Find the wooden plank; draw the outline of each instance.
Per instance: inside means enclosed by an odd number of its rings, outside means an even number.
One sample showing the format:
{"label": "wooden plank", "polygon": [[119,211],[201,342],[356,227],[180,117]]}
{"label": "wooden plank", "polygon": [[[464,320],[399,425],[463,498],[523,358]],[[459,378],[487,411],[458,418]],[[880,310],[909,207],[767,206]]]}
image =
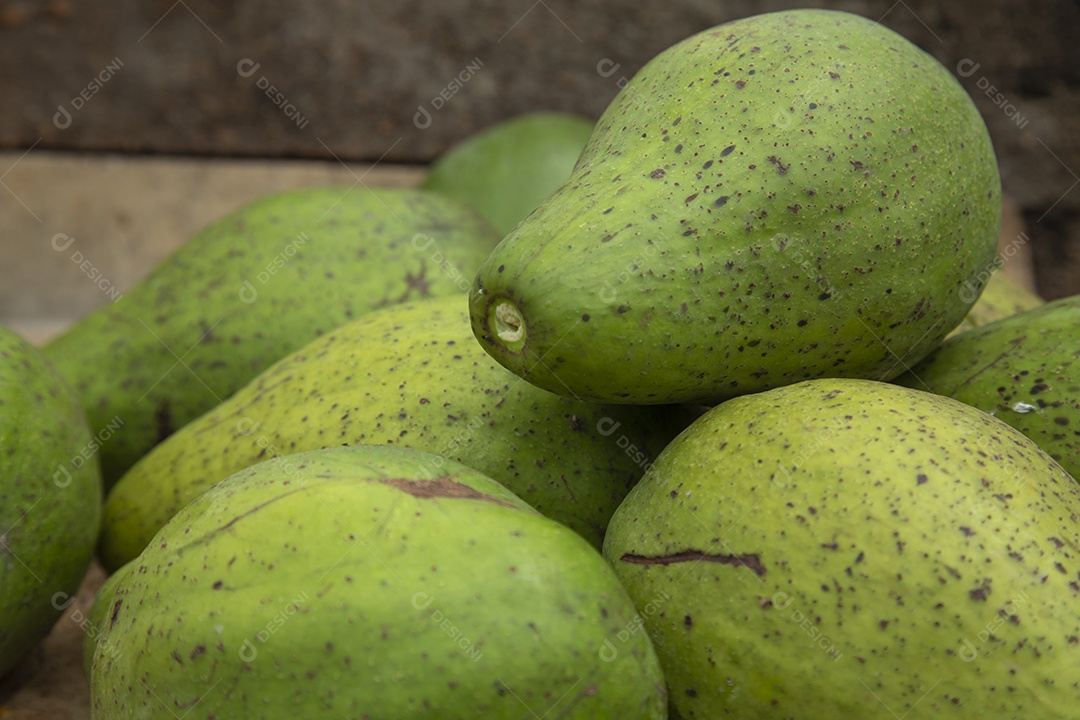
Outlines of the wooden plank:
{"label": "wooden plank", "polygon": [[475,4],[465,0],[287,3],[282,0],[228,2],[18,0],[0,10],[0,70],[8,112],[0,114],[0,147],[36,155],[54,149],[288,158],[297,157],[419,163],[429,162],[454,142],[501,119],[532,110],[558,109],[597,118],[622,84],[658,52],[697,31],[756,13],[813,5],[851,11],[880,22],[924,48],[951,70],[982,111],[998,154],[1004,185],[1027,219],[1040,291],[1049,298],[1080,292],[1080,192],[1073,191],[1080,172],[1080,88],[1072,80],[1073,68],[1080,67],[1080,3],[1062,0],[1022,5],[1010,0],[907,0],[732,0],[728,2],[647,0],[620,6],[608,0],[513,0]]}
{"label": "wooden plank", "polygon": [[288,189],[324,185],[383,187],[411,187],[421,181],[425,170],[418,166],[310,161],[275,161],[74,155],[63,153],[37,153],[21,157],[15,153],[0,154],[0,167],[11,167],[3,180],[8,192],[0,191],[0,216],[5,219],[5,255],[0,267],[0,322],[40,343],[75,319],[119,296],[199,229],[253,199]]}

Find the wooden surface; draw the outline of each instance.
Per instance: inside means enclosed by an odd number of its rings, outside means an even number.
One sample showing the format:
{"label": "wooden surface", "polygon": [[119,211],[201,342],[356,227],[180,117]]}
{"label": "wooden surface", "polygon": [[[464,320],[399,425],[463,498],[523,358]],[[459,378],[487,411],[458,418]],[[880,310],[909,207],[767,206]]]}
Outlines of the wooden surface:
{"label": "wooden surface", "polygon": [[419,183],[425,170],[418,166],[310,161],[274,161],[78,155],[63,153],[0,154],[0,168],[8,168],[0,188],[0,217],[3,221],[3,256],[0,262],[0,323],[40,342],[79,317],[115,299],[198,230],[257,197],[294,188],[336,184],[361,190],[365,186],[406,187]]}
{"label": "wooden surface", "polygon": [[90,717],[88,685],[82,669],[82,644],[87,623],[86,617],[95,594],[105,578],[104,570],[95,561],[83,582],[74,602],[67,608],[50,633],[15,670],[0,682],[0,720],[86,720]]}

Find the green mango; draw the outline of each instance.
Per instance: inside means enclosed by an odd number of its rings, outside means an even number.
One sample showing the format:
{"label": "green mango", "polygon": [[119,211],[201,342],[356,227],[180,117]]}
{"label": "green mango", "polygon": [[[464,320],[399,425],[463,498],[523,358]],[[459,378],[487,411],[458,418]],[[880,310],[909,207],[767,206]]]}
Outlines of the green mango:
{"label": "green mango", "polygon": [[91,432],[77,396],[36,347],[10,330],[0,327],[0,677],[6,674],[48,633],[79,586],[90,564],[99,529],[103,491],[99,467],[93,457],[99,441]]}
{"label": "green mango", "polygon": [[104,631],[115,608],[115,593],[120,581],[137,563],[132,561],[107,577],[95,595],[92,604],[83,624],[82,654],[84,677],[90,682],[93,660],[100,644],[103,648],[102,653],[115,657],[121,651],[113,644],[104,643]]}
{"label": "green mango", "polygon": [[403,304],[373,312],[323,336],[272,366],[235,395],[171,436],[133,467],[115,486],[106,503],[100,550],[101,562],[110,570],[134,558],[171,516],[209,487],[238,470],[268,458],[337,445],[366,444],[401,444],[460,461],[498,480],[543,513],[570,526],[599,548],[609,516],[659,451],[694,418],[691,411],[678,407],[651,408],[587,405],[532,387],[495,363],[472,339],[465,297],[455,296]]}
{"label": "green mango", "polygon": [[482,265],[469,298],[476,337],[499,362],[537,386],[588,401],[639,403],[697,402],[706,404],[819,376],[890,379],[931,350],[962,320],[972,303],[958,299],[963,288],[985,284],[984,270],[995,257],[1001,213],[1000,180],[990,137],[975,105],[951,73],[928,54],[878,23],[849,13],[814,9],[763,14],[718,26],[684,40],[655,57],[623,87],[599,121],[570,178],[502,241]]}
{"label": "green mango", "polygon": [[630,600],[599,553],[575,533],[541,515],[496,482],[456,462],[444,461],[434,476],[428,470],[440,457],[406,448],[361,446],[300,453],[287,465],[272,459],[237,473],[202,495],[170,521],[117,584],[101,647],[94,659],[90,684],[94,717],[174,720],[189,709],[199,718],[462,718],[564,718],[665,719],[665,688],[656,657],[645,633],[628,633],[641,622]]}
{"label": "green mango", "polygon": [[1031,441],[995,418],[949,398],[869,380],[821,378],[731,400],[710,410],[669,445],[612,517],[603,552],[639,608],[665,672],[674,718],[837,718],[875,720],[891,717],[972,720],[1037,717],[1045,720],[1077,718],[1080,695],[1080,486]]}
{"label": "green mango", "polygon": [[1076,334],[1080,324],[1080,295],[1075,295],[969,330],[951,338],[894,382],[901,385],[950,397],[993,415],[1030,438],[1074,476],[1080,479],[1080,346]]}
{"label": "green mango", "polygon": [[384,305],[423,297],[465,293],[478,265],[500,239],[493,228],[472,210],[439,195],[423,191],[330,186],[290,191],[258,199],[200,231],[116,302],[88,314],[45,347],[45,353],[80,394],[94,432],[104,434],[100,457],[107,489],[141,456],[176,430],[225,399],[275,361],[351,319]]}
{"label": "green mango", "polygon": [[537,112],[514,117],[478,132],[454,146],[436,160],[422,184],[424,188],[444,194],[478,209],[503,236],[531,212],[552,192],[567,180],[595,125],[585,118],[559,112]]}
{"label": "green mango", "polygon": [[952,336],[1022,312],[1042,306],[1046,303],[1037,295],[996,268],[989,276],[981,294],[977,294],[974,287],[968,288],[969,295],[978,297],[965,318],[947,337]]}

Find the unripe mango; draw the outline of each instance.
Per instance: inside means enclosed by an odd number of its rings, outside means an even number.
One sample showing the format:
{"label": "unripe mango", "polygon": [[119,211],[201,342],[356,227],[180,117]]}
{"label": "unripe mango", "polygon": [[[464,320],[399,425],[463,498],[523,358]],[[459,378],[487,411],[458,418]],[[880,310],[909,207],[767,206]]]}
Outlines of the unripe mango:
{"label": "unripe mango", "polygon": [[511,118],[470,136],[451,148],[434,162],[422,185],[426,189],[444,194],[476,209],[487,218],[501,235],[505,235],[568,178],[593,129],[593,123],[585,118],[558,112],[536,112]]}
{"label": "unripe mango", "polygon": [[666,694],[655,654],[644,633],[622,634],[640,622],[632,603],[599,553],[573,531],[537,513],[495,481],[450,460],[434,476],[429,471],[436,456],[404,448],[357,446],[296,454],[290,469],[273,459],[241,471],[209,490],[171,520],[117,583],[90,674],[93,718],[172,720],[190,710],[195,718],[318,720],[324,718],[378,718],[513,719],[539,717],[626,720],[660,720],[666,716]]}
{"label": "unripe mango", "polygon": [[1075,477],[1080,478],[1080,343],[1076,338],[1080,325],[1080,295],[1061,299],[961,333],[951,338],[909,371],[895,380],[897,384],[954,398],[990,414],[1020,431],[1036,443]]}
{"label": "unripe mango", "polygon": [[45,346],[44,352],[79,393],[94,433],[103,437],[100,459],[107,489],[152,447],[235,392],[272,363],[345,322],[384,305],[431,296],[464,293],[476,268],[500,237],[476,212],[446,197],[424,191],[348,186],[332,186],[288,191],[260,198],[204,228],[114,303],[90,313]]}
{"label": "unripe mango", "polygon": [[501,242],[479,270],[470,298],[475,336],[500,363],[539,387],[588,401],[638,403],[701,402],[706,404],[819,376],[890,379],[934,348],[963,318],[974,299],[958,301],[961,288],[981,289],[996,250],[1001,213],[1000,184],[993,148],[980,113],[956,79],[937,60],[878,23],[849,13],[812,9],[758,15],[716,27],[686,39],[655,57],[625,86],[603,114],[570,178]]}
{"label": "unripe mango", "polygon": [[842,718],[864,720],[897,717],[978,720],[1035,717],[1057,720],[1076,718],[1080,698],[1080,486],[1037,445],[999,420],[950,398],[874,381],[824,378],[730,400],[706,413],[669,445],[612,517],[603,552],[636,602],[661,658],[676,718]]}
{"label": "unripe mango", "polygon": [[106,504],[100,552],[103,564],[112,569],[135,557],[165,522],[188,502],[231,473],[274,456],[286,464],[290,453],[348,444],[395,444],[426,450],[443,459],[461,461],[499,481],[543,513],[568,525],[599,547],[608,518],[651,460],[694,416],[684,409],[589,405],[531,387],[493,361],[472,338],[464,297],[436,298],[381,309],[325,335],[272,366],[228,400],[180,430],[135,465],[112,490]]}
{"label": "unripe mango", "polygon": [[93,453],[96,442],[75,393],[37,348],[10,330],[0,327],[0,677],[6,675],[38,641],[46,636],[62,612],[68,598],[76,592],[91,560],[101,517],[102,491],[101,474]]}

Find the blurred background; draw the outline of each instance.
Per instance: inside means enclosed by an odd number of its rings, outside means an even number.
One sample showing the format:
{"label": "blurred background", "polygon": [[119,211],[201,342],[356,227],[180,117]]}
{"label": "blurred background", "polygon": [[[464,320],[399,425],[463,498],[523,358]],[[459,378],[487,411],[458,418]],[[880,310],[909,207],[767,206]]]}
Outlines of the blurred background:
{"label": "blurred background", "polygon": [[196,230],[255,197],[286,188],[318,184],[414,185],[427,163],[455,142],[494,122],[534,110],[564,110],[596,119],[619,89],[648,59],[686,36],[737,17],[800,6],[826,7],[859,13],[895,30],[938,58],[970,93],[985,117],[998,154],[1011,223],[1031,283],[1047,299],[1080,292],[1080,42],[1080,4],[1073,0],[1018,3],[1013,0],[847,0],[838,2],[718,0],[396,0],[288,2],[277,0],[116,0],[107,3],[66,0],[0,0],[0,69],[5,107],[0,116],[0,205],[5,251],[0,262],[0,322],[42,340],[82,314],[117,297]]}

